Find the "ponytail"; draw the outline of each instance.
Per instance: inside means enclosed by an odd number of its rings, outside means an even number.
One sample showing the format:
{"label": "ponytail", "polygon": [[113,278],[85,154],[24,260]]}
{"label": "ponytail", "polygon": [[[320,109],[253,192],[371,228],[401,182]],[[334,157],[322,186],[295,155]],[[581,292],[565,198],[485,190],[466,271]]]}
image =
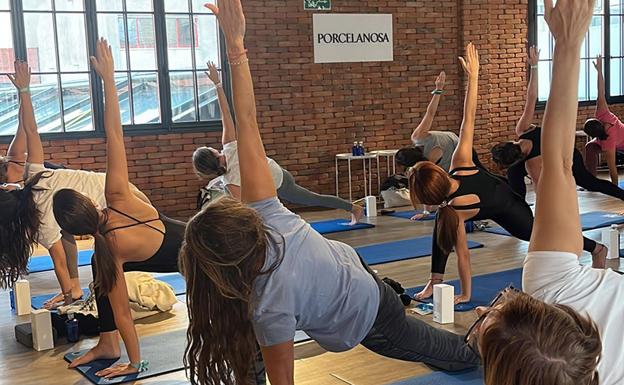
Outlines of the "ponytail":
{"label": "ponytail", "polygon": [[222,165],[219,158],[212,152],[215,151],[207,147],[199,147],[193,154],[193,166],[195,171],[199,177],[204,178],[210,177],[210,176],[215,174],[219,176],[226,174],[227,168]]}
{"label": "ponytail", "polygon": [[98,231],[93,236],[95,240],[95,254],[94,261],[97,274],[94,278],[94,286],[97,288],[100,295],[107,295],[115,285],[118,278],[118,270],[113,256],[108,245],[107,238]]}
{"label": "ponytail", "polygon": [[449,205],[441,205],[438,209],[436,220],[436,238],[437,244],[443,252],[447,254],[451,252],[457,240],[457,231],[459,224],[459,218],[455,209]]}

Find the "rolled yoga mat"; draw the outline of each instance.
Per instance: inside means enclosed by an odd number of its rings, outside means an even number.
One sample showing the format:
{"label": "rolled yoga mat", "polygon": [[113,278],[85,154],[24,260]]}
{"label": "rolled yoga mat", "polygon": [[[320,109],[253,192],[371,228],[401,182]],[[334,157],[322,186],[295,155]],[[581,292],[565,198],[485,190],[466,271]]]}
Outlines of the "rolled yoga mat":
{"label": "rolled yoga mat", "polygon": [[[376,244],[355,248],[358,253],[364,260],[367,264],[372,265],[422,257],[431,255],[432,245],[432,236],[414,238],[405,240]],[[485,247],[481,244],[476,242],[468,241],[468,247],[472,249]]]}
{"label": "rolled yoga mat", "polygon": [[390,384],[391,385],[484,385],[483,375],[480,370],[469,370],[471,371],[451,372],[436,372],[428,375],[415,377],[413,378]]}
{"label": "rolled yoga mat", "polygon": [[[36,256],[31,258],[28,264],[28,273],[36,273],[41,272],[50,271],[54,270],[54,267],[51,256],[47,255],[48,256]],[[87,266],[91,264],[91,259],[93,254],[93,250],[83,250],[78,253],[78,266]]]}
{"label": "rolled yoga mat", "polygon": [[[597,212],[590,212],[581,214],[581,220],[582,230],[585,231],[591,230],[599,228],[607,227],[613,224],[624,224],[624,216],[611,212],[595,211]],[[501,227],[492,227],[483,231],[490,233],[507,236],[511,236],[506,230]]]}
{"label": "rolled yoga mat", "polygon": [[[393,217],[406,219],[410,219],[415,215],[419,213],[423,213],[420,211],[413,210],[410,210],[406,211],[400,211],[387,215]],[[418,221],[429,221],[435,219],[435,213],[430,213],[430,214],[423,218]]]}
{"label": "rolled yoga mat", "polygon": [[[99,377],[94,374],[99,371],[115,364],[115,362],[130,362],[124,350],[119,360],[97,360],[77,368],[88,380],[95,384],[118,384],[161,375],[184,369],[183,360],[184,351],[186,346],[186,329],[141,338],[140,342],[142,358],[150,363],[147,371],[131,375],[119,377],[108,380]],[[66,354],[64,357],[66,361],[71,362],[86,353],[89,350],[83,350],[78,352]]]}
{"label": "rolled yoga mat", "polygon": [[[467,303],[455,305],[455,311],[462,312],[469,311],[478,306],[488,306],[500,291],[511,285],[518,289],[522,289],[522,268],[498,272],[472,277],[472,294],[471,301]],[[444,283],[454,286],[456,295],[460,293],[460,280],[444,281]],[[412,297],[417,293],[421,291],[425,285],[414,288],[406,289],[406,293]],[[423,302],[432,303],[433,298],[431,297]]]}
{"label": "rolled yoga mat", "polygon": [[[178,273],[170,273],[172,274],[160,275],[154,277],[154,278],[162,281],[171,285],[176,296],[186,293],[186,283],[182,275]],[[46,301],[56,295],[55,293],[51,294],[46,294],[34,296],[31,299],[31,306],[35,309],[41,309]],[[83,299],[86,299],[89,294],[89,288],[83,288]]]}
{"label": "rolled yoga mat", "polygon": [[315,230],[321,234],[326,234],[349,231],[372,228],[376,227],[372,224],[364,223],[358,223],[354,225],[350,225],[350,220],[346,219],[334,219],[332,220],[320,221],[309,223]]}

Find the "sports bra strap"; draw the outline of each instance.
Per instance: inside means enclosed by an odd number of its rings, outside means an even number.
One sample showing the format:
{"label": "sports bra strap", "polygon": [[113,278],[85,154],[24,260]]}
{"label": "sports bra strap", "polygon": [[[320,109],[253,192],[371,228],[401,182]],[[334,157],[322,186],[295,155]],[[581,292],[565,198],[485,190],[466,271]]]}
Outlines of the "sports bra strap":
{"label": "sports bra strap", "polygon": [[450,171],[449,174],[453,175],[454,174],[457,172],[462,171],[475,171],[475,170],[479,171],[479,168],[476,166],[468,166],[466,167],[458,167]]}
{"label": "sports bra strap", "polygon": [[129,215],[110,206],[107,208],[123,216],[136,222],[132,224],[116,227],[106,231],[101,235],[105,235],[113,231],[137,226],[144,225],[160,233],[164,236],[165,232],[149,224],[151,223],[160,220],[160,215],[159,218],[143,221],[141,221],[132,216]]}

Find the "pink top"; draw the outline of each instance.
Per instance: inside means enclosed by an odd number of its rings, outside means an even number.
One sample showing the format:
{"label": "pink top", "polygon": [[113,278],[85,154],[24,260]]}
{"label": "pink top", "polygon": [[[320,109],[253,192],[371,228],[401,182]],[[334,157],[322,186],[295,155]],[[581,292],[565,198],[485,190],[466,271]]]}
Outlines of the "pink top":
{"label": "pink top", "polygon": [[611,124],[613,125],[606,130],[608,137],[606,140],[602,140],[596,139],[596,143],[598,143],[603,151],[613,150],[617,149],[622,151],[624,148],[624,124],[619,120],[617,116],[612,113],[607,109],[601,109],[596,112],[596,118],[602,122]]}

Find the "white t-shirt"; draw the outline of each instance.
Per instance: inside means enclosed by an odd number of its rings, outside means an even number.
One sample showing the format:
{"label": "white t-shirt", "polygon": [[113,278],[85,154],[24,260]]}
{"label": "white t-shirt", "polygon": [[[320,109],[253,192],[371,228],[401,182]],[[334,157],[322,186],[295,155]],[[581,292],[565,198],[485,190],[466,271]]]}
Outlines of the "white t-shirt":
{"label": "white t-shirt", "polygon": [[[41,179],[36,185],[33,191],[34,200],[40,213],[41,224],[36,238],[38,243],[49,250],[55,243],[61,239],[61,229],[55,219],[53,212],[53,197],[56,192],[62,189],[72,189],[90,198],[101,208],[106,208],[105,188],[106,174],[80,170],[61,169],[53,170],[48,170],[41,164],[26,164],[25,178],[27,179],[42,171],[47,171]],[[132,189],[138,191],[136,187],[131,185]]]}
{"label": "white t-shirt", "polygon": [[594,269],[588,266],[580,266],[576,254],[560,252],[530,252],[524,261],[523,282],[523,290],[532,296],[547,303],[567,305],[583,315],[589,315],[598,327],[602,342],[602,354],[598,369],[601,385],[620,385],[624,383],[624,329],[621,325],[624,321],[624,276],[618,274],[611,270]]}
{"label": "white t-shirt", "polygon": [[[224,145],[223,150],[223,155],[225,156],[227,169],[226,173],[222,176],[224,185],[231,185],[240,186],[241,182],[239,163],[237,145],[237,141],[233,141]],[[275,184],[275,188],[278,189],[281,187],[283,180],[283,172],[281,167],[272,159],[267,157],[267,159],[270,171]]]}

